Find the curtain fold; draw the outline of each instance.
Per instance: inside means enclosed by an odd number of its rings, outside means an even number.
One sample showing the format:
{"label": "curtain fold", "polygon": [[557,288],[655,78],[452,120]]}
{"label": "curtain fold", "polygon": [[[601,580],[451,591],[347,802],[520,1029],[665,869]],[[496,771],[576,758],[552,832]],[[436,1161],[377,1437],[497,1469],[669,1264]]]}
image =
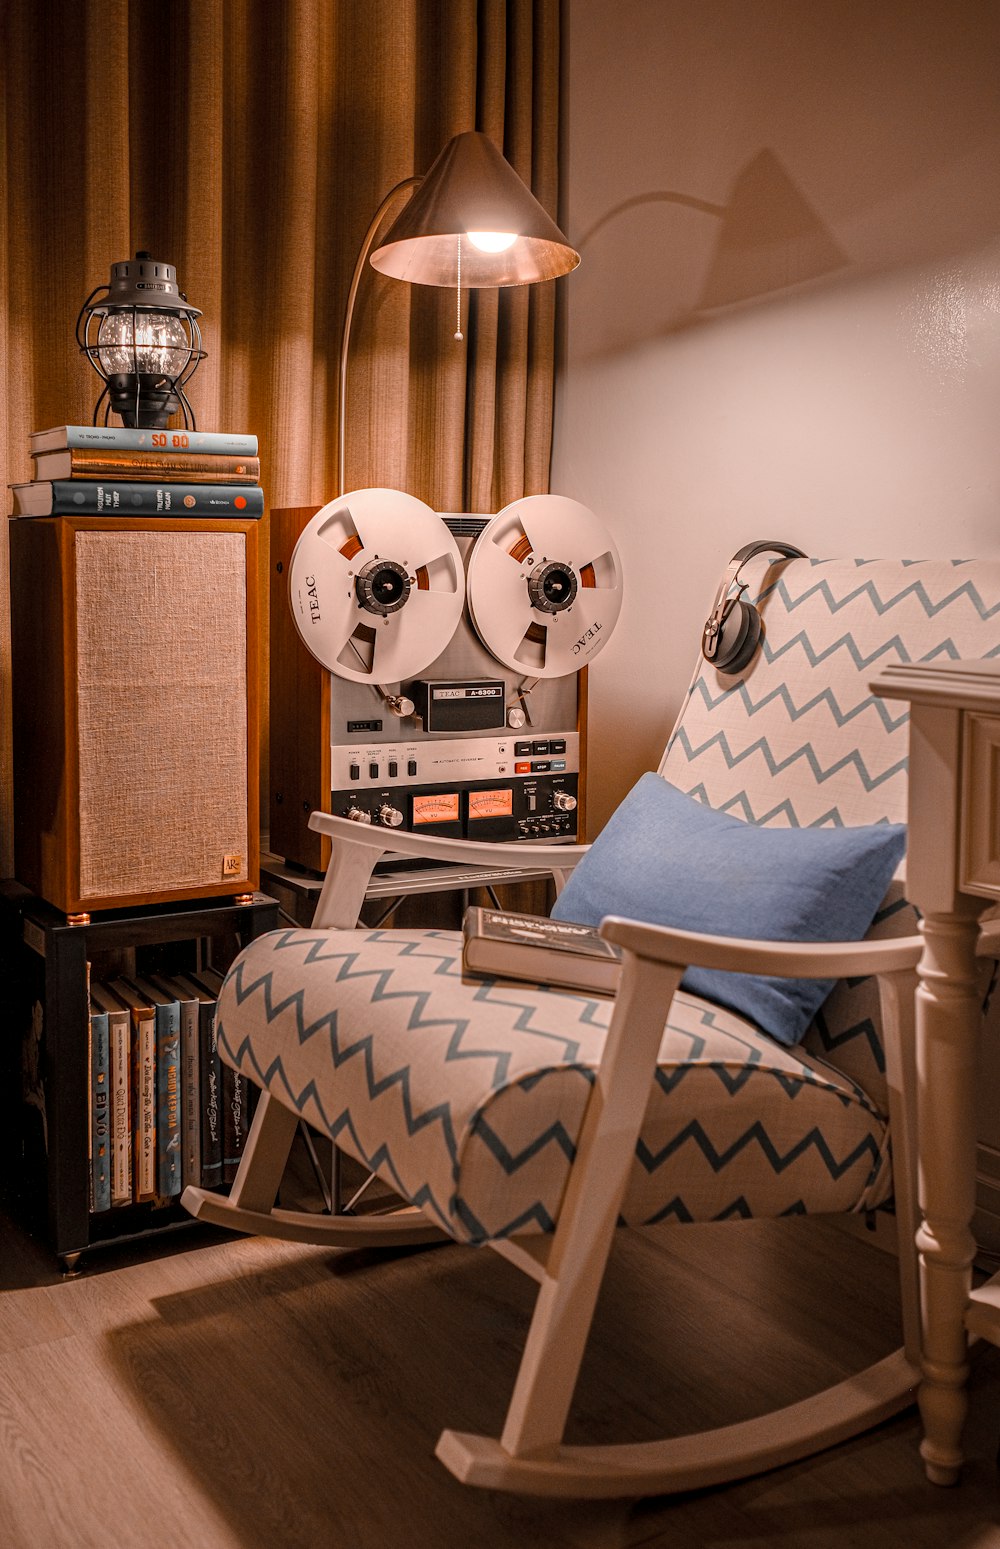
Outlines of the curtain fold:
{"label": "curtain fold", "polygon": [[[489,134],[554,217],[557,209],[559,0],[167,0],[7,0],[0,12],[3,81],[0,340],[6,367],[0,379],[0,478],[4,484],[32,477],[27,435],[35,428],[89,421],[102,384],[75,347],[74,323],[82,301],[118,261],[142,249],[176,266],[179,286],[201,312],[206,358],[190,384],[199,427],[257,432],[268,506],[322,503],[335,493],[340,331],[355,258],[373,213],[390,187],[426,170],[448,138],[471,127]],[[455,294],[397,282],[367,270],[357,299],[347,397],[346,487],[381,485],[405,489],[440,510],[494,511],[517,496],[546,490],[551,436],[555,305],[552,285],[462,295],[464,342],[455,341]],[[3,717],[0,726],[0,872],[12,873],[9,611],[4,530],[0,654]]]}

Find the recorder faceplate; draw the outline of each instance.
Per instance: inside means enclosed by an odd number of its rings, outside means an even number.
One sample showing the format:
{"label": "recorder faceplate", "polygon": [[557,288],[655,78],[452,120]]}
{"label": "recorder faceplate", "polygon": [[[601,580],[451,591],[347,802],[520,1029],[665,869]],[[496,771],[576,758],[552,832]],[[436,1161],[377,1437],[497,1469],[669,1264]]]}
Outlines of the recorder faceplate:
{"label": "recorder faceplate", "polygon": [[307,829],[309,814],[316,808],[386,827],[495,840],[575,840],[582,831],[583,783],[581,734],[585,713],[585,675],[581,673],[611,637],[621,604],[620,564],[614,544],[598,519],[577,501],[542,495],[514,502],[495,517],[440,514],[398,491],[372,489],[352,492],[322,507],[271,512],[272,564],[277,582],[271,598],[271,846],[274,853],[315,871],[326,865],[329,843]]}
{"label": "recorder faceplate", "polygon": [[[363,811],[373,822],[451,836],[504,840],[563,837],[576,840],[579,762],[577,673],[535,682],[501,665],[482,643],[466,611],[444,651],[415,678],[401,678],[398,689],[424,713],[400,718],[388,710],[378,687],[331,676],[331,811],[342,816]],[[488,518],[448,515],[442,519],[467,567],[477,540],[488,524]],[[525,719],[522,727],[504,725],[511,710]],[[573,801],[559,810],[554,805],[556,793]]]}

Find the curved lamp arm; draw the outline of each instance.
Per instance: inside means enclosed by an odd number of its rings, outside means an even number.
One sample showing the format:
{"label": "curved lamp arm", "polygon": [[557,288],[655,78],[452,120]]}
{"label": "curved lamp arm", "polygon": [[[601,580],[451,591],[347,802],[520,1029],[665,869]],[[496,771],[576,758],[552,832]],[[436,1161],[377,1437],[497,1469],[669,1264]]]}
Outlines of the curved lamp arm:
{"label": "curved lamp arm", "polygon": [[337,494],[341,497],[345,492],[347,371],[350,339],[356,297],[364,267],[372,248],[376,234],[389,208],[399,194],[416,186],[423,181],[423,176],[412,176],[398,182],[384,197],[369,226],[357,259],[348,296],[342,333],[340,356],[339,381],[337,464]]}

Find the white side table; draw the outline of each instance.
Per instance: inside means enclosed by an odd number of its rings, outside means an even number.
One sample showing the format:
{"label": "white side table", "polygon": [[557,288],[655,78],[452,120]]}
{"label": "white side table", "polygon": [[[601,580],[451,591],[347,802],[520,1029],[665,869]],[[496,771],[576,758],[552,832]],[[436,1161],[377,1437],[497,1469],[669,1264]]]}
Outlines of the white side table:
{"label": "white side table", "polygon": [[982,910],[1000,898],[1000,660],[887,666],[870,687],[881,697],[908,701],[911,706],[907,894],[922,914],[924,943],[916,1005],[918,1150],[921,1223],[917,1233],[921,1284],[923,1375],[919,1398],[924,1430],[921,1452],[929,1479],[942,1485],[955,1482],[962,1462],[961,1435],[967,1407],[968,1337],[971,1332],[1000,1345],[1000,1275],[973,1292],[970,1273],[976,1245],[970,1228],[975,1196],[977,1065],[982,1018],[976,956]]}

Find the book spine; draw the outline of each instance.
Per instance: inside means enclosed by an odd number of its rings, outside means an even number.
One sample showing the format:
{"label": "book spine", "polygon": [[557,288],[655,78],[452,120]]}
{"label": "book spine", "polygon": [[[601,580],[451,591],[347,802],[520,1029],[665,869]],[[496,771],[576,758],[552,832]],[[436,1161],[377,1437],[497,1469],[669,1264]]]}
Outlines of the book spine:
{"label": "book spine", "polygon": [[132,1012],[134,1063],[135,1196],[137,1200],[153,1199],[157,1191],[156,1150],[156,1045],[155,1016],[145,1009]]}
{"label": "book spine", "polygon": [[[86,479],[121,481],[154,481],[162,483],[187,483],[252,486],[258,482],[260,470],[259,459],[225,454],[156,453],[122,450],[116,456],[103,450],[73,449],[69,451],[71,480]],[[55,470],[49,460],[52,454],[36,453],[36,478],[45,482]],[[54,454],[65,462],[66,453]]]}
{"label": "book spine", "polygon": [[203,1187],[217,1187],[222,1181],[222,1133],[221,1066],[214,1025],[215,1002],[201,1002],[199,1009],[199,1035],[202,1132],[201,1182]]}
{"label": "book spine", "polygon": [[230,1184],[234,1181],[245,1150],[249,1129],[249,1085],[244,1076],[224,1063],[222,1067],[223,1119],[223,1183]]}
{"label": "book spine", "polygon": [[131,1072],[129,1014],[124,1010],[120,1013],[109,1013],[109,1031],[112,1091],[111,1106],[112,1139],[111,1200],[113,1207],[132,1203],[131,1160],[131,1133],[130,1098]]}
{"label": "book spine", "polygon": [[180,1048],[182,1079],[182,1185],[201,1185],[201,1109],[199,1038],[200,1003],[195,1000],[183,1000],[180,1004]]}
{"label": "book spine", "polygon": [[[126,449],[180,450],[255,456],[258,451],[258,437],[252,434],[186,430],[151,430],[147,428],[104,426],[66,426],[64,437],[59,439],[59,445],[66,448],[89,447],[110,447]],[[47,438],[44,432],[30,435],[29,443],[34,450],[36,442]]]}
{"label": "book spine", "polygon": [[91,1210],[97,1214],[111,1207],[111,1149],[110,1116],[111,1068],[110,1060],[109,1017],[107,1012],[95,1011],[91,1013],[90,1030],[91,1052]]}
{"label": "book spine", "polygon": [[210,484],[164,483],[145,483],[140,481],[52,480],[51,515],[103,515],[206,516],[243,518],[260,517],[264,510],[263,493],[259,486],[240,487]]}
{"label": "book spine", "polygon": [[177,1001],[156,1006],[158,1193],[166,1199],[178,1195],[182,1186],[182,1157],[180,1083],[180,1008]]}

